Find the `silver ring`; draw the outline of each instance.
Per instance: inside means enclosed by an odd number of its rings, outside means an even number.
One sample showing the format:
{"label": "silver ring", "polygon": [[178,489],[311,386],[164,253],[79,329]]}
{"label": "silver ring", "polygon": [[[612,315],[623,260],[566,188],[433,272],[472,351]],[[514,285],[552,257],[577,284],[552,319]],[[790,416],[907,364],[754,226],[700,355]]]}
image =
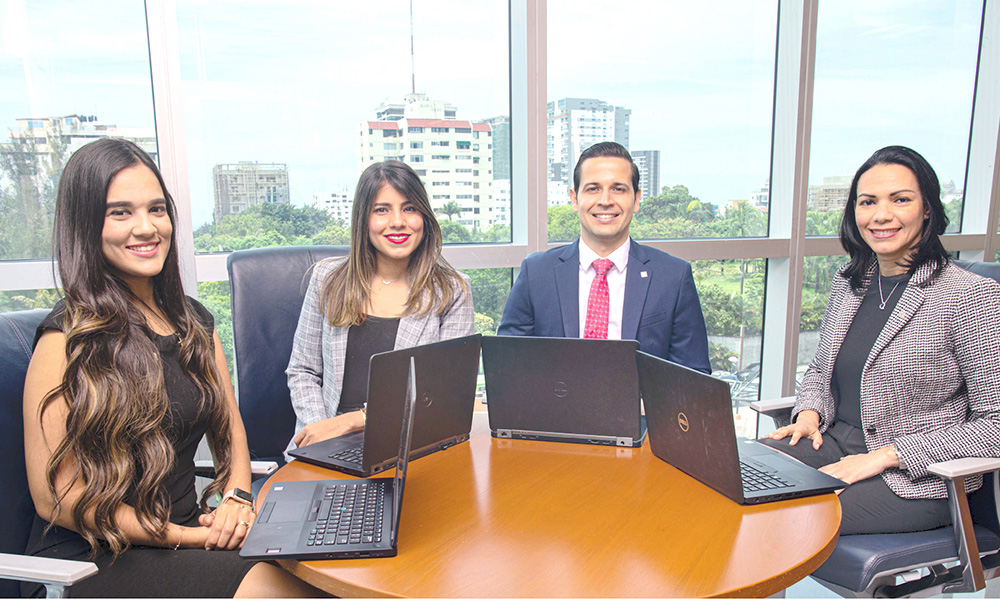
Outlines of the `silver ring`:
{"label": "silver ring", "polygon": [[250,525],[250,523],[246,521],[239,521],[237,524],[237,526],[243,525],[241,526],[249,527]]}

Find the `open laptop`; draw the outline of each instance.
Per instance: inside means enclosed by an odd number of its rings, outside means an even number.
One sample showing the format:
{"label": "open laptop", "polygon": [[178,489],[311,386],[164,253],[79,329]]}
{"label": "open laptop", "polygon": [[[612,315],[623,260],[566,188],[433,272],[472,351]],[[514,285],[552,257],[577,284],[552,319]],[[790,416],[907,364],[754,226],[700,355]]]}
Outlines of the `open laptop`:
{"label": "open laptop", "polygon": [[847,487],[843,481],[827,475],[754,440],[736,439],[729,385],[725,382],[682,366],[639,351],[636,356],[643,401],[649,430],[650,446],[655,456],[740,504],[757,504],[824,493]]}
{"label": "open laptop", "polygon": [[397,555],[397,540],[410,447],[416,412],[416,367],[412,356],[409,363],[399,434],[398,454],[400,458],[394,476],[385,478],[280,482],[272,484],[240,551],[240,556],[251,559],[291,558],[296,559],[334,559],[388,557]]}
{"label": "open laptop", "polygon": [[638,342],[631,340],[620,340],[503,336],[489,336],[482,339],[482,350],[490,428],[493,437],[568,442],[633,447],[639,447],[645,434],[645,423],[640,414],[639,389],[635,358]]}
{"label": "open laptop", "polygon": [[393,467],[397,459],[397,435],[400,429],[401,399],[398,392],[406,382],[411,357],[415,359],[419,413],[414,424],[412,460],[468,440],[471,429],[479,364],[481,334],[474,335],[373,355],[370,362],[367,401],[367,423],[363,430],[288,451],[289,455],[309,463],[362,477]]}

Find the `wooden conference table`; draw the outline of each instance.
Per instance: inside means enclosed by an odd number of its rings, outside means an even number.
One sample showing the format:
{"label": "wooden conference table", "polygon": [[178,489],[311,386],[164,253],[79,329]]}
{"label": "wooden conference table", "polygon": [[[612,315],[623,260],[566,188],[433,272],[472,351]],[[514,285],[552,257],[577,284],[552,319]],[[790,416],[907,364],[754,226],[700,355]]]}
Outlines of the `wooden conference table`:
{"label": "wooden conference table", "polygon": [[[651,597],[768,596],[809,575],[828,557],[836,544],[841,514],[839,502],[834,494],[743,508],[653,456],[647,441],[636,449],[490,438],[486,413],[476,413],[470,441],[412,462],[407,477],[396,558],[329,561],[278,561],[283,567],[311,584],[337,596],[470,597]],[[349,476],[294,461],[277,471],[270,481],[322,480]]]}

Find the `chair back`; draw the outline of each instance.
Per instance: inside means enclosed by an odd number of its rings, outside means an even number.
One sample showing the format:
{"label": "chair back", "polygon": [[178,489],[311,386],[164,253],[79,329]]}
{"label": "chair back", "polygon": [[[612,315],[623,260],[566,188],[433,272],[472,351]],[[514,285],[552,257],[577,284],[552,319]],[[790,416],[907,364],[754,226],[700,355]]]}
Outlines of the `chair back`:
{"label": "chair back", "polygon": [[348,246],[295,246],[291,247],[272,247],[236,251],[229,255],[227,262],[231,293],[232,321],[239,407],[246,431],[251,458],[255,460],[276,460],[280,465],[284,463],[283,453],[294,432],[295,420],[285,373],[289,361],[295,330],[311,274],[311,266],[323,258],[348,255]]}
{"label": "chair back", "polygon": [[978,275],[992,279],[1000,283],[1000,263],[994,262],[980,262],[974,261],[952,260],[955,265]]}
{"label": "chair back", "polygon": [[[31,310],[15,312],[0,313],[0,458],[0,512],[5,522],[4,531],[0,538],[0,553],[24,554],[35,512],[28,488],[24,450],[23,421],[23,394],[26,371],[33,351],[32,344],[36,328],[50,310]],[[17,581],[0,580],[0,597],[17,597],[21,593]]]}

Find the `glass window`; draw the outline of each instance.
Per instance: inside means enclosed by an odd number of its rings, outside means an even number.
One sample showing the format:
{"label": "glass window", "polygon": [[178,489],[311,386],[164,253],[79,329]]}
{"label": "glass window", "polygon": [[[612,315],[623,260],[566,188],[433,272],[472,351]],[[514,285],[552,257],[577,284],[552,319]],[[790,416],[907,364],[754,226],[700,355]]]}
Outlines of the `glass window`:
{"label": "glass window", "polygon": [[123,137],[135,141],[156,159],[157,153],[144,5],[140,2],[106,1],[87,5],[86,10],[65,1],[44,0],[29,2],[0,2],[0,173],[0,260],[43,258],[51,256],[51,236],[55,198],[63,165],[70,155],[82,145],[102,137]]}
{"label": "glass window", "polygon": [[818,345],[820,329],[829,298],[831,285],[838,269],[850,260],[844,255],[808,257],[804,258],[799,338],[796,374],[796,391],[801,383],[802,375],[815,355]]}
{"label": "glass window", "polygon": [[759,399],[764,297],[764,284],[766,272],[766,260],[762,259],[724,260],[696,261],[693,265],[695,281],[708,332],[710,360],[714,376],[724,380],[730,384],[733,401],[734,418],[737,426],[737,436],[756,437],[757,418],[748,404]]}
{"label": "glass window", "polygon": [[53,289],[42,289],[40,290],[22,290],[0,291],[0,313],[4,312],[52,308],[61,298],[60,291]]}
{"label": "glass window", "polygon": [[823,3],[818,18],[814,96],[809,174],[808,215],[818,224],[808,235],[834,235],[830,225],[840,217],[821,213],[842,213],[852,178],[858,167],[877,149],[890,145],[907,145],[922,154],[935,169],[942,185],[942,198],[951,222],[949,231],[959,231],[977,67],[983,3],[964,0],[916,3],[883,3],[849,0]]}
{"label": "glass window", "polygon": [[[433,163],[437,158],[404,151],[430,147],[427,142],[454,142],[460,130],[504,131],[509,137],[509,19],[506,1],[413,3],[413,72],[411,68],[411,3],[399,0],[374,4],[347,4],[314,0],[252,4],[236,9],[234,4],[178,0],[177,11],[182,88],[195,243],[198,252],[218,251],[221,231],[231,238],[223,250],[260,244],[277,245],[318,243],[316,236],[329,228],[348,227],[349,211],[313,198],[330,198],[342,192],[351,200],[359,175],[370,163],[394,158],[413,163]],[[280,170],[287,174],[270,205],[251,187],[234,192],[217,184],[212,172],[220,168],[234,169],[249,176]],[[501,226],[485,215],[474,215],[467,213],[471,242]],[[510,199],[493,192],[493,175],[481,177],[491,205]],[[475,51],[458,55],[448,51],[457,41]],[[510,241],[509,229],[503,229],[502,241]],[[399,144],[391,148],[383,140]]]}
{"label": "glass window", "polygon": [[[673,0],[653,3],[634,0],[617,3],[612,9],[598,0],[550,0],[547,5],[548,140],[547,165],[550,242],[577,238],[578,228],[571,235],[561,227],[568,217],[573,170],[581,152],[598,141],[617,141],[629,149],[640,171],[641,204],[632,226],[633,237],[650,239],[707,237],[766,236],[767,230],[777,11],[777,0],[730,1],[702,3]],[[603,30],[621,32],[627,43],[612,45],[592,42],[584,33],[593,31],[597,17]]]}

